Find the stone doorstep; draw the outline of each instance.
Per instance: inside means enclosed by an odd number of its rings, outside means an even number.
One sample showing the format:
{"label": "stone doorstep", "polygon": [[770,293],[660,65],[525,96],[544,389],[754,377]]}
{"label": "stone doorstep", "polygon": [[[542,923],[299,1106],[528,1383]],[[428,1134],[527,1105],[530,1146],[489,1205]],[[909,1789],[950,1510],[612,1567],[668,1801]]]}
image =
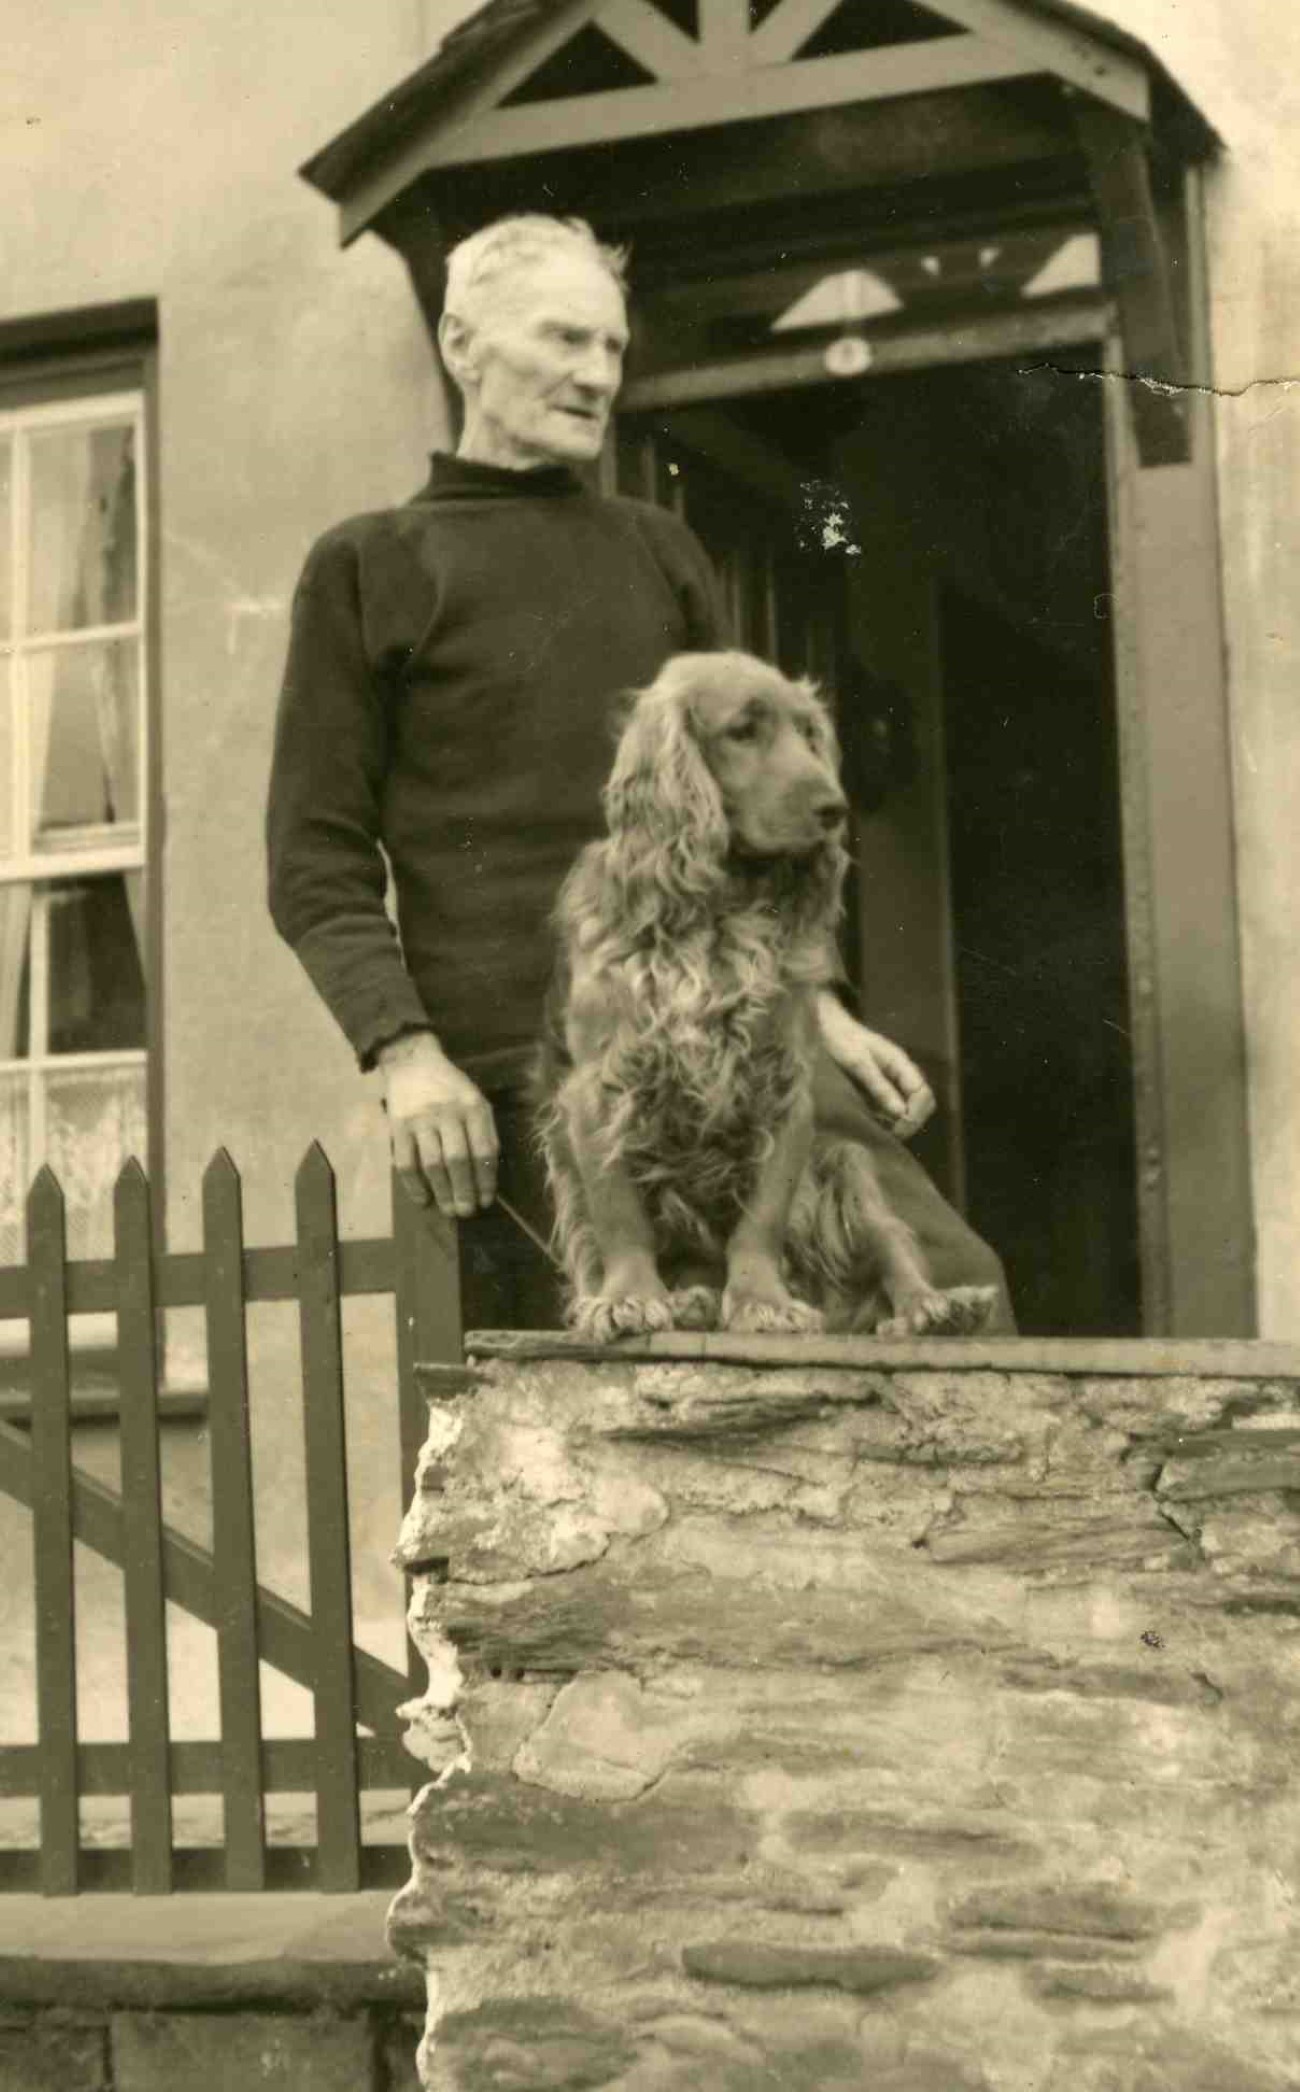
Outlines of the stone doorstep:
{"label": "stone doorstep", "polygon": [[594,1364],[661,1363],[705,1363],[783,1367],[836,1366],[851,1370],[1059,1374],[1076,1379],[1174,1377],[1237,1380],[1300,1380],[1300,1343],[1254,1339],[1050,1338],[1018,1336],[887,1340],[872,1336],[826,1335],[737,1335],[726,1332],[669,1331],[600,1345],[572,1332],[467,1331],[463,1345],[470,1369],[417,1364],[416,1371],[431,1398],[465,1391],[455,1381],[473,1380],[472,1362],[491,1359],[521,1362],[566,1359]]}
{"label": "stone doorstep", "polygon": [[59,2005],[87,2010],[131,2009],[157,2011],[260,2005],[283,2010],[350,2009],[378,2003],[409,2012],[424,2010],[424,1971],[397,1959],[386,1942],[385,1921],[393,1894],[384,1890],[337,1896],[312,1892],[187,1894],[151,1898],[107,1893],[64,1898],[0,1895],[0,2010]]}

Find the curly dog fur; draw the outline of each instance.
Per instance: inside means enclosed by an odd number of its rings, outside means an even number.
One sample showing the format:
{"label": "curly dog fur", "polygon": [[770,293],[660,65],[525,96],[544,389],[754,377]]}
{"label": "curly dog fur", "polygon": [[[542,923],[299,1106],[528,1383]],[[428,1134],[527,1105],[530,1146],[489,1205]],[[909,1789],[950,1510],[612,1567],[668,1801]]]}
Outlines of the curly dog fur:
{"label": "curly dog fur", "polygon": [[538,1123],[557,1215],[556,1242],[568,1278],[570,1322],[597,1339],[673,1326],[761,1330],[869,1327],[888,1333],[972,1329],[989,1315],[992,1288],[934,1289],[911,1231],[886,1207],[866,1148],[813,1132],[811,1061],[818,1034],[815,996],[839,971],[834,941],[847,862],[833,725],[815,690],[742,653],[675,656],[634,703],[605,793],[608,838],[585,849],[565,883],[557,908],[561,945]]}

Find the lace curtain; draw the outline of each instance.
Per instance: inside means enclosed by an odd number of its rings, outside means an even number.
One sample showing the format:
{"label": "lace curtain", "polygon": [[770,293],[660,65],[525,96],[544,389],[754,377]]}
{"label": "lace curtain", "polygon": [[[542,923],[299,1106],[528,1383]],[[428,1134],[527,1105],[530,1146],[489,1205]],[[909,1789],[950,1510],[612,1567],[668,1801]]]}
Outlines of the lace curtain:
{"label": "lace curtain", "polygon": [[[126,621],[136,614],[133,431],[120,428],[44,430],[31,434],[30,511],[26,520],[29,581],[26,627],[30,633],[63,632]],[[65,646],[25,656],[29,786],[27,835],[16,839],[22,849],[34,829],[139,820],[137,644],[134,639]],[[145,1149],[144,1071],[139,1066],[46,1072],[44,1084],[45,1155],[62,1180],[68,1206],[70,1244],[75,1254],[104,1254],[111,1246],[111,1190],[124,1158]],[[31,1152],[30,1072],[21,1066],[0,1071],[0,1262],[21,1260],[25,1192],[38,1157]],[[28,1055],[32,887],[21,883],[0,886],[0,1062],[22,1062]],[[124,880],[137,949],[143,950],[143,873],[130,870]]]}

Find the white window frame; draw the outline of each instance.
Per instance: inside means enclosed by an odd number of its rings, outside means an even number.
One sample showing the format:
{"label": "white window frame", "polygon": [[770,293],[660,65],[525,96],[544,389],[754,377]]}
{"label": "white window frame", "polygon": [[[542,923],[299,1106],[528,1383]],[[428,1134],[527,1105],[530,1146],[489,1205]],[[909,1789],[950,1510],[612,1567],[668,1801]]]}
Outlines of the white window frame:
{"label": "white window frame", "polygon": [[[28,1055],[0,1060],[0,1080],[10,1087],[26,1076],[30,1171],[34,1175],[47,1157],[46,1089],[51,1076],[90,1070],[108,1072],[148,1068],[148,1047],[67,1054],[50,1053],[48,1035],[50,886],[65,878],[134,873],[146,880],[150,837],[149,756],[151,717],[148,642],[150,563],[148,477],[150,470],[145,393],[135,387],[111,392],[87,391],[72,397],[0,410],[0,441],[12,441],[8,527],[10,534],[10,613],[8,630],[0,630],[0,706],[7,707],[12,751],[8,831],[14,848],[0,857],[0,890],[18,885],[31,888]],[[29,563],[30,436],[59,428],[130,426],[135,439],[136,616],[123,622],[56,632],[27,631]],[[135,643],[137,664],[137,820],[131,823],[87,824],[60,837],[58,848],[40,848],[33,840],[31,705],[28,660],[56,648],[89,647],[106,642]]]}

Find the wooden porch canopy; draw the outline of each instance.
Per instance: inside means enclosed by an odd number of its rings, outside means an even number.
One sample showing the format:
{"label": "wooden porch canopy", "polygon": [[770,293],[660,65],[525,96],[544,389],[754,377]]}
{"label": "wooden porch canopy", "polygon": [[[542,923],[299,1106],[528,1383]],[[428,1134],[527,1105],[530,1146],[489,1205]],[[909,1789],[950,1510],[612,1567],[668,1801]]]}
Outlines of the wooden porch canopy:
{"label": "wooden porch canopy", "polygon": [[[903,345],[970,322],[975,354],[1098,335],[1118,316],[1141,458],[1151,464],[1186,458],[1188,421],[1176,388],[1188,380],[1189,276],[1182,204],[1186,168],[1215,150],[1215,135],[1144,46],[1069,0],[620,0],[487,0],[419,69],[314,156],[301,172],[339,207],[343,241],[372,229],[403,254],[431,330],[442,307],[444,252],[458,237],[507,210],[536,209],[587,216],[603,237],[630,241],[641,330],[630,393],[633,405],[671,399],[673,383],[729,389],[823,371],[826,343],[814,329],[791,349],[791,309],[835,268],[887,286],[884,315],[846,306],[850,331],[897,368]],[[1026,285],[1067,239],[1100,234],[1101,277],[1089,299],[1058,294],[1025,310]]]}

